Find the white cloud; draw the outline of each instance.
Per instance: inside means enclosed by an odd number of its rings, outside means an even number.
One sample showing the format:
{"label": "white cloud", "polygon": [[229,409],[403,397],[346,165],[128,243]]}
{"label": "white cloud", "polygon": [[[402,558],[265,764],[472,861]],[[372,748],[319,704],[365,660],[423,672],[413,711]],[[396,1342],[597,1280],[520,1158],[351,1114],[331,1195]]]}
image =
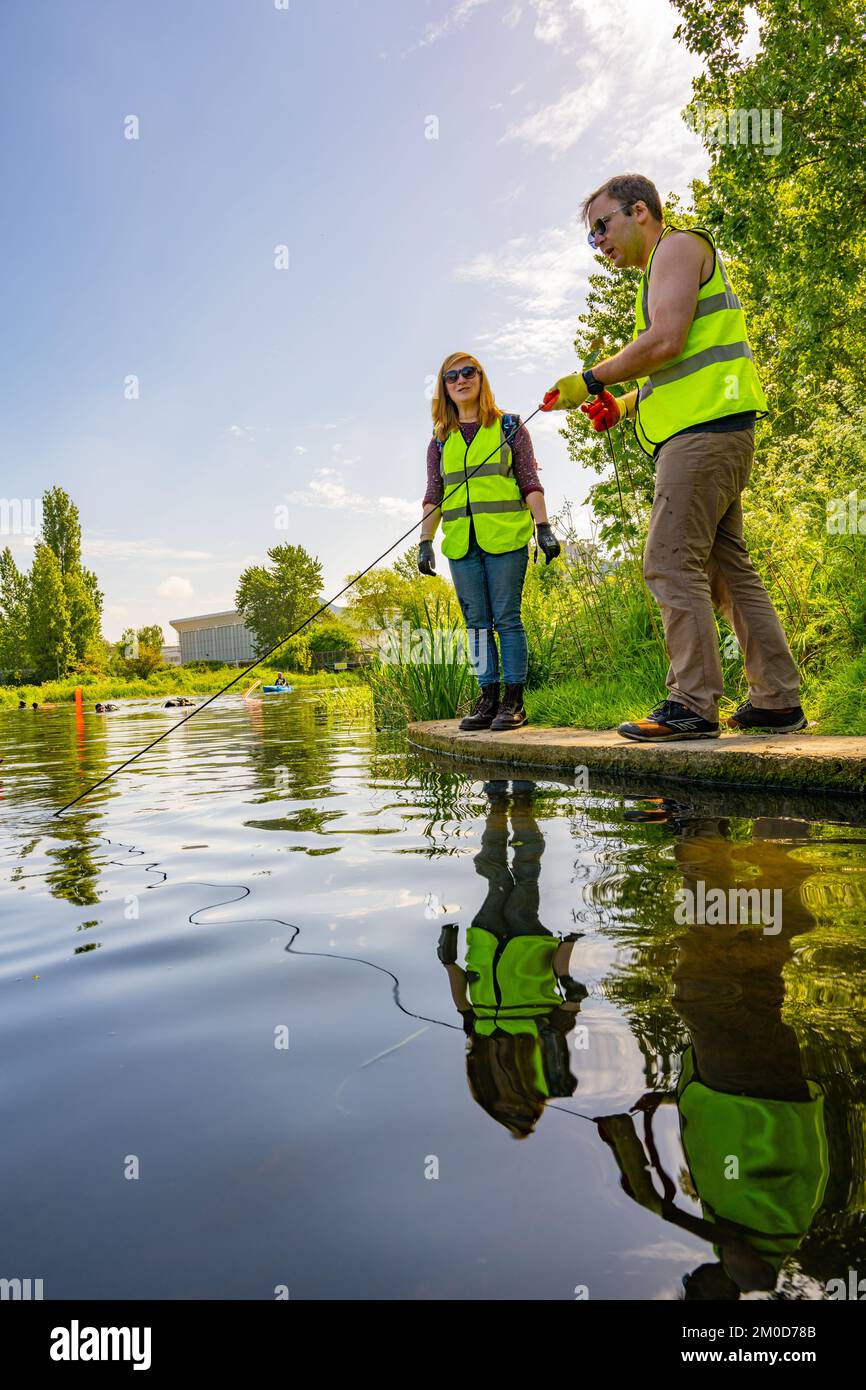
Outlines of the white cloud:
{"label": "white cloud", "polygon": [[185,578],[178,576],[169,576],[158,585],[157,592],[162,597],[175,599],[191,597],[194,591],[192,584]]}
{"label": "white cloud", "polygon": [[[577,8],[576,4],[561,3],[561,0],[532,0],[533,7],[536,11],[537,17],[533,35],[541,41],[552,44],[561,44],[569,26],[571,12]],[[605,12],[609,8],[606,3]]]}
{"label": "white cloud", "polygon": [[469,21],[474,11],[489,3],[489,0],[457,0],[456,4],[442,19],[427,24],[423,38],[414,43],[404,54],[431,45],[455,30],[463,28]]}
{"label": "white cloud", "polygon": [[534,374],[546,366],[551,367],[571,361],[576,326],[577,308],[573,314],[566,317],[522,317],[511,319],[498,328],[477,337],[484,352],[501,362],[514,363],[519,374]]}
{"label": "white cloud", "polygon": [[597,75],[589,85],[580,87],[566,93],[563,97],[507,129],[502,140],[521,140],[532,145],[551,147],[555,156],[564,153],[579,141],[611,99],[615,75],[608,69]]}
{"label": "white cloud", "polygon": [[657,1241],[632,1249],[619,1252],[618,1259],[651,1259],[660,1261],[690,1264],[704,1252],[704,1247],[697,1243],[690,1244],[674,1239]]}
{"label": "white cloud", "polygon": [[520,184],[495,200],[497,205],[501,205],[515,201],[525,192],[525,185]]}
{"label": "white cloud", "polygon": [[[536,13],[535,38],[576,56],[576,84],[556,100],[509,127],[503,138],[550,149],[554,157],[575,146],[595,128],[603,145],[603,160],[594,159],[593,183],[620,167],[644,168],[659,186],[684,188],[692,178],[704,176],[708,161],[698,139],[684,124],[679,113],[692,96],[691,80],[700,70],[699,60],[673,37],[678,15],[666,0],[608,0],[602,8],[592,0],[531,0]],[[747,10],[750,22],[745,47],[754,47],[754,22]],[[630,54],[639,54],[639,64],[631,63]]]}
{"label": "white cloud", "polygon": [[400,498],[383,496],[372,498],[350,492],[341,480],[337,470],[330,468],[319,468],[307,488],[284,494],[289,505],[330,510],[337,510],[356,515],[373,515],[412,519],[417,517],[419,509],[417,505]]}
{"label": "white cloud", "polygon": [[297,445],[294,450],[296,454],[302,455],[308,452],[307,448],[303,446]]}
{"label": "white cloud", "polygon": [[109,561],[144,560],[183,560],[187,561],[210,560],[215,558],[211,552],[195,550],[183,550],[165,546],[149,539],[142,540],[97,538],[90,537],[82,540],[82,553],[85,558]]}
{"label": "white cloud", "polygon": [[547,228],[534,237],[524,236],[512,239],[499,252],[482,252],[454,272],[457,279],[485,284],[505,292],[516,305],[544,318],[574,304],[585,283],[587,274],[594,268],[594,255],[582,235],[576,219],[574,225],[566,228]]}

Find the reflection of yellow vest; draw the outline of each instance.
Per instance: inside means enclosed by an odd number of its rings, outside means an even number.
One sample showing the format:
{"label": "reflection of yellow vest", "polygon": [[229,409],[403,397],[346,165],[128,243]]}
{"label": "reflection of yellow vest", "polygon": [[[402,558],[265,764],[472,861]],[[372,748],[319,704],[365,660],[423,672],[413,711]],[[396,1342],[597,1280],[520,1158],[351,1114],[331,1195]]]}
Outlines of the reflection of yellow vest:
{"label": "reflection of yellow vest", "polygon": [[[671,226],[662,232],[689,230],[707,240],[716,255],[710,280],[700,288],[695,312],[683,350],[672,362],[639,380],[635,429],[637,440],[646,453],[652,454],[655,447],[687,427],[745,411],[766,412],[767,404],[754,363],[740,300],[734,293],[711,234],[703,229],[681,229]],[[649,316],[649,279],[655,246],[637,288],[634,339],[652,325]]]}
{"label": "reflection of yellow vest", "polygon": [[562,1002],[553,968],[553,957],[561,943],[559,937],[519,935],[501,940],[483,928],[471,927],[467,930],[466,966],[469,985],[469,996],[476,1019],[476,1032],[491,1033],[495,1027],[507,1033],[532,1033],[536,1031],[535,1021],[545,1017]]}
{"label": "reflection of yellow vest", "polygon": [[449,559],[459,559],[466,555],[469,543],[469,518],[471,514],[478,543],[483,550],[496,554],[518,549],[528,543],[533,531],[533,518],[512,473],[512,453],[500,420],[492,426],[480,426],[470,444],[466,446],[459,429],[453,430],[444,443],[440,457],[445,493],[442,505],[443,535],[442,553]]}
{"label": "reflection of yellow vest", "polygon": [[[811,1099],[798,1102],[719,1092],[707,1087],[695,1077],[692,1048],[687,1049],[678,1086],[678,1106],[681,1118],[683,1145],[696,1190],[709,1219],[729,1220],[745,1227],[749,1244],[772,1260],[797,1249],[822,1201],[829,1174],[828,1155],[823,1109],[823,1093],[816,1082],[806,1081]],[[738,1160],[738,1176],[730,1176],[732,1156]]]}

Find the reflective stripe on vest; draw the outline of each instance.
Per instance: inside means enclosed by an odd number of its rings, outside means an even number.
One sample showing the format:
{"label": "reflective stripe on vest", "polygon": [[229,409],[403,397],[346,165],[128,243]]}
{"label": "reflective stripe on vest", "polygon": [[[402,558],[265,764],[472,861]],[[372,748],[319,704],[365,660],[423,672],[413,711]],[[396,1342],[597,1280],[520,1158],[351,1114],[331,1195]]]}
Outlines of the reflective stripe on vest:
{"label": "reflective stripe on vest", "polygon": [[445,441],[441,452],[440,467],[445,489],[442,506],[443,534],[442,553],[449,559],[463,558],[467,553],[469,542],[469,517],[472,516],[478,544],[485,551],[496,554],[518,549],[529,541],[533,530],[532,515],[514,478],[512,467],[512,452],[500,420],[493,425],[480,427],[467,448],[459,429],[453,431]]}
{"label": "reflective stripe on vest", "polygon": [[[711,234],[703,229],[682,229],[668,225],[663,232],[688,230],[708,241],[714,253],[713,273],[699,292],[696,308],[682,353],[668,365],[639,380],[635,433],[642,448],[649,454],[669,437],[692,425],[746,411],[766,412],[766,400],[757,374],[740,301],[733,289]],[[649,314],[649,278],[656,244],[637,288],[635,309],[635,339],[652,326]]]}

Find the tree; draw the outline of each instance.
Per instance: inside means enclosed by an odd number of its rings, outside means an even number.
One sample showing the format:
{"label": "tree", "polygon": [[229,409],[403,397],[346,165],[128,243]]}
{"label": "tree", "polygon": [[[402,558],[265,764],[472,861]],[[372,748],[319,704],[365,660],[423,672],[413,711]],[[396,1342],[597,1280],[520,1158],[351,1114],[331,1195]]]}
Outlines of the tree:
{"label": "tree", "polygon": [[[686,114],[712,153],[707,181],[692,185],[696,211],[735,259],[736,285],[742,299],[747,297],[750,334],[764,380],[776,432],[799,433],[809,426],[819,397],[823,407],[839,408],[841,393],[833,385],[866,387],[866,262],[862,210],[866,202],[866,88],[863,75],[863,36],[866,31],[866,5],[860,0],[804,3],[800,0],[756,0],[761,50],[744,60],[739,51],[745,29],[744,0],[672,0],[682,19],[675,34],[704,61],[705,71],[694,81],[694,96]],[[758,117],[767,121],[756,142]]]}
{"label": "tree", "polygon": [[70,633],[75,653],[75,664],[77,669],[87,668],[92,660],[94,644],[98,641],[101,631],[101,611],[102,595],[95,587],[95,577],[78,566],[63,578],[64,589],[70,617]]}
{"label": "tree", "polygon": [[28,630],[28,605],[29,587],[28,578],[18,570],[9,547],[5,547],[0,556],[0,670],[17,681],[31,665],[31,659]]}
{"label": "tree", "polygon": [[321,603],[322,565],[301,546],[282,544],[270,548],[267,553],[271,568],[252,566],[241,575],[235,599],[236,608],[256,638],[256,655],[261,656],[287,636],[301,623],[312,615]]}
{"label": "tree", "polygon": [[417,571],[418,544],[411,547],[388,568],[373,569],[356,582],[350,592],[348,616],[355,625],[367,632],[389,627],[405,619],[411,623],[418,621],[418,614],[433,609],[455,622],[460,623],[459,606],[450,580],[441,575],[423,576]]}
{"label": "tree", "polygon": [[60,486],[45,490],[42,499],[42,540],[56,557],[61,575],[69,616],[71,639],[75,655],[74,664],[77,669],[85,668],[100,634],[103,597],[95,574],[81,565],[81,528],[78,510],[67,493]]}
{"label": "tree", "polygon": [[354,655],[359,649],[357,634],[343,622],[334,618],[329,619],[324,616],[316,620],[307,630],[309,650],[314,654],[327,653],[338,653],[342,655]]}
{"label": "tree", "polygon": [[69,674],[75,660],[75,650],[72,638],[72,627],[60,564],[54,551],[43,540],[37,540],[29,585],[29,618],[31,651],[38,680],[59,679]]}
{"label": "tree", "polygon": [[162,654],[161,649],[164,642],[164,635],[161,625],[141,626],[137,631],[131,628],[126,629],[116,647],[116,659],[117,665],[122,674],[145,679],[162,665]]}
{"label": "tree", "polygon": [[42,540],[55,553],[63,577],[80,567],[81,530],[78,509],[64,490],[58,486],[44,492],[42,499]]}
{"label": "tree", "polygon": [[347,576],[347,582],[354,584],[347,597],[350,618],[362,630],[380,629],[389,625],[396,614],[402,613],[406,601],[408,588],[407,579],[392,568],[381,567],[370,570],[359,579],[352,575]]}
{"label": "tree", "polygon": [[[568,412],[561,432],[571,457],[582,466],[609,475],[590,489],[588,500],[601,524],[600,538],[615,550],[635,541],[639,527],[638,514],[651,500],[653,488],[653,464],[640,448],[629,425],[618,427],[609,441],[589,428],[586,418],[580,411]],[[636,287],[640,277],[636,271],[614,272],[607,260],[598,257],[599,270],[590,275],[586,309],[579,317],[579,328],[575,340],[575,350],[582,365],[589,366],[599,359],[614,355],[632,338]],[[617,469],[612,468],[611,446],[617,461]]]}

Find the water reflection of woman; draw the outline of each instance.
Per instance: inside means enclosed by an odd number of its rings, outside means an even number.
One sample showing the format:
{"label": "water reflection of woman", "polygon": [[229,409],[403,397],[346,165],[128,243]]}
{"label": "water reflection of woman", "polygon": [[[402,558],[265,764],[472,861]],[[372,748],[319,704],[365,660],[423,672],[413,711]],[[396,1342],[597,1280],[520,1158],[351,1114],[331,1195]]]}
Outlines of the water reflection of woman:
{"label": "water reflection of woman", "polygon": [[[764,837],[777,831],[773,823],[754,822],[751,842],[731,841],[725,821],[692,819],[681,824],[668,817],[680,834],[674,850],[687,888],[696,893],[701,880],[706,888],[768,888],[781,891],[780,931],[766,932],[760,922],[689,927],[679,943],[673,1003],[690,1036],[675,1093],[648,1092],[632,1108],[644,1114],[645,1140],[641,1143],[631,1114],[604,1117],[598,1121],[600,1135],[613,1150],[627,1194],[665,1219],[712,1242],[719,1263],[705,1263],[684,1279],[686,1299],[737,1299],[742,1292],[774,1290],[782,1264],[801,1244],[824,1197],[829,1171],[821,1086],[806,1077],[796,1033],[782,1018],[784,967],[792,957],[791,938],[815,927],[799,888],[815,869],[789,855],[789,846]],[[653,1118],[659,1105],[676,1104],[682,1145],[693,1189],[701,1204],[702,1217],[696,1218],[675,1207],[676,1185],[662,1168],[653,1133]],[[788,820],[784,834],[789,840],[797,824]],[[653,1172],[661,1184],[660,1196],[652,1180]]]}
{"label": "water reflection of woman", "polygon": [[[532,812],[532,782],[513,782],[510,809],[506,781],[485,784],[490,806],[474,868],[488,883],[486,898],[467,931],[465,967],[457,965],[458,926],[449,924],[441,932],[438,955],[446,970],[455,1007],[460,1012],[467,1037],[467,1078],[474,1100],[518,1139],[526,1138],[534,1129],[549,1098],[573,1095],[577,1082],[571,1071],[567,1039],[587,989],[568,974],[575,934],[560,939],[539,921],[539,878],[544,839]],[[508,820],[512,828],[512,865],[508,866]]]}

